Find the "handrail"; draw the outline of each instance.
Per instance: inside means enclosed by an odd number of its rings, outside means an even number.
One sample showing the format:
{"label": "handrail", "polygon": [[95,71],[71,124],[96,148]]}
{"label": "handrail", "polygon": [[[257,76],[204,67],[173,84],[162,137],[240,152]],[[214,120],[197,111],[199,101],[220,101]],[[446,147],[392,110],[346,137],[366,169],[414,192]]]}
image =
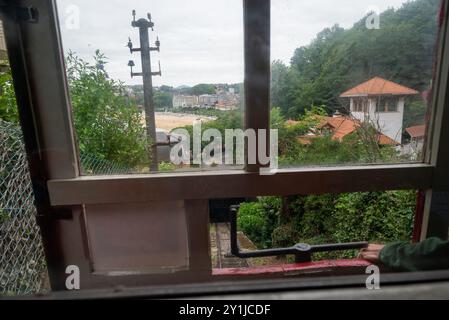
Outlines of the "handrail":
{"label": "handrail", "polygon": [[311,262],[313,253],[321,252],[345,250],[366,248],[369,244],[366,242],[359,242],[315,245],[310,245],[306,243],[298,243],[291,247],[267,249],[243,252],[239,249],[237,237],[237,215],[239,208],[238,204],[230,207],[230,226],[231,254],[237,257],[246,259],[247,258],[266,257],[270,256],[289,255],[295,255],[295,262]]}

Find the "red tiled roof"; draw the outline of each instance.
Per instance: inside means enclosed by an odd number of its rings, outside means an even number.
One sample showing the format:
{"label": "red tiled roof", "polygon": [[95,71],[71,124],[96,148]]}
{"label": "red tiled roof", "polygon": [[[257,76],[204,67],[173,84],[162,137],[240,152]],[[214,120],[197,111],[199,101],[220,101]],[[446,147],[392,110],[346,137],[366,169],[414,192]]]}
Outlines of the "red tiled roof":
{"label": "red tiled roof", "polygon": [[[324,117],[320,125],[320,129],[326,126],[329,126],[333,128],[333,134],[332,139],[341,141],[346,136],[354,132],[360,126],[360,122],[357,120],[342,116],[335,117]],[[398,145],[399,143],[385,135],[381,133],[378,133],[377,139],[380,145]]]}
{"label": "red tiled roof", "polygon": [[362,96],[385,95],[415,95],[420,93],[415,90],[401,85],[385,79],[378,77],[376,77],[359,85],[341,94],[340,97],[351,97]]}
{"label": "red tiled roof", "polygon": [[377,140],[380,145],[399,145],[399,143],[398,142],[383,134],[379,133],[377,137]]}
{"label": "red tiled roof", "polygon": [[406,132],[413,138],[417,138],[424,137],[426,130],[426,125],[416,125],[418,126],[414,126],[407,128],[406,127]]}
{"label": "red tiled roof", "polygon": [[340,116],[338,117],[324,117],[319,127],[323,127],[327,125],[333,127],[333,139],[337,140],[341,140],[347,135],[355,131],[359,125],[358,121],[345,117]]}
{"label": "red tiled roof", "polygon": [[[344,137],[356,131],[356,130],[360,125],[360,121],[344,116],[337,116],[331,117],[323,116],[318,126],[319,130],[329,126],[332,133],[332,139],[342,141]],[[377,139],[380,145],[398,145],[399,143],[385,135],[381,133],[378,133]],[[299,142],[303,145],[310,145],[314,139],[318,137],[315,133],[312,135],[305,135],[297,137],[298,142]],[[300,123],[300,121],[291,120],[287,120],[286,123],[287,126],[292,126]]]}

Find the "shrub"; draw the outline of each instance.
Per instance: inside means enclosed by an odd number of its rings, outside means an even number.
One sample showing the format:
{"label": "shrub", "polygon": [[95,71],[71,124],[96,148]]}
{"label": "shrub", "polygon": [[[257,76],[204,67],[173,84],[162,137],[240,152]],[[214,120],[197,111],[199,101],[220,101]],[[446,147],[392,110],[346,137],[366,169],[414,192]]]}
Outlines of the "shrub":
{"label": "shrub", "polygon": [[[321,196],[312,195],[310,196],[301,197],[302,199],[295,204],[301,203],[300,214],[293,215],[300,217],[299,221],[297,223],[297,227],[301,237],[304,238],[311,238],[326,234],[329,229],[332,225],[332,216],[334,207],[335,195],[319,195]],[[291,209],[293,213],[299,208],[295,207]]]}
{"label": "shrub", "polygon": [[162,172],[170,172],[175,170],[176,168],[177,167],[173,164],[169,162],[160,162],[159,165],[159,171]]}
{"label": "shrub", "polygon": [[281,206],[281,202],[279,198],[271,197],[264,197],[255,202],[245,203],[241,204],[238,217],[238,229],[242,231],[260,248],[268,248],[272,246],[272,233],[278,224],[279,212]]}
{"label": "shrub", "polygon": [[272,243],[273,247],[287,247],[292,246],[297,243],[298,235],[298,233],[296,229],[290,224],[285,224],[287,225],[282,225],[274,229],[272,235]]}
{"label": "shrub", "polygon": [[384,242],[398,240],[409,240],[413,229],[413,219],[415,211],[416,199],[416,193],[413,191],[388,191],[384,192],[372,192],[347,194],[339,196],[335,204],[334,223],[334,228],[331,230],[334,235],[336,241],[342,242],[358,240],[363,241]]}
{"label": "shrub", "polygon": [[264,234],[266,233],[267,223],[264,213],[262,205],[257,202],[252,203],[243,203],[240,207],[237,224],[238,224],[238,229],[242,231],[259,247],[265,247],[266,242],[264,238]]}
{"label": "shrub", "polygon": [[[384,192],[366,192],[335,195],[318,195],[289,197],[289,215],[280,220],[280,213],[282,209],[282,199],[278,197],[269,197],[261,198],[256,202],[242,204],[240,211],[239,226],[244,233],[260,248],[275,247],[286,247],[301,242],[313,244],[335,243],[361,241],[377,242],[406,241],[410,240],[413,228],[413,221],[416,204],[416,191],[386,191]],[[355,258],[357,250],[347,251],[315,254],[313,259],[320,259]]]}
{"label": "shrub", "polygon": [[136,103],[129,99],[126,95],[126,88],[122,82],[111,79],[105,70],[107,58],[97,50],[94,57],[94,64],[87,63],[78,57],[71,51],[66,58],[67,67],[67,73],[73,110],[75,127],[79,145],[80,153],[88,154],[97,158],[130,168],[141,166],[148,166],[149,162],[147,148],[150,143],[146,138],[145,129],[142,125],[142,116]]}

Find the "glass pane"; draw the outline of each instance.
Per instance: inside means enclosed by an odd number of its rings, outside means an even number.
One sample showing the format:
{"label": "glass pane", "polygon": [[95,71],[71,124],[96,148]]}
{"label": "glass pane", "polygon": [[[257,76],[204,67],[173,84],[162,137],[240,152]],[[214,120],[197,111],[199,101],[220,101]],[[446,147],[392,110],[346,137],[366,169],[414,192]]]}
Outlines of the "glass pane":
{"label": "glass pane", "polygon": [[427,117],[430,110],[433,73],[435,68],[440,0],[423,1],[389,0],[375,1],[363,0],[359,1],[347,0],[339,1],[338,9],[331,0],[314,2],[289,0],[272,0],[272,48],[271,119],[272,129],[278,129],[279,166],[303,166],[415,162],[421,162],[426,141]]}
{"label": "glass pane", "polygon": [[[83,174],[111,174],[233,169],[242,167],[239,162],[223,163],[225,129],[238,129],[242,127],[243,84],[243,13],[241,0],[223,1],[209,1],[195,0],[186,5],[184,1],[148,1],[138,0],[117,2],[105,1],[82,1],[58,0],[58,9],[76,131],[78,139]],[[149,37],[150,57],[138,49],[146,47],[148,33]],[[104,17],[99,18],[98,12],[104,12]],[[132,27],[133,9],[136,14]],[[197,150],[192,145],[200,145]]]}

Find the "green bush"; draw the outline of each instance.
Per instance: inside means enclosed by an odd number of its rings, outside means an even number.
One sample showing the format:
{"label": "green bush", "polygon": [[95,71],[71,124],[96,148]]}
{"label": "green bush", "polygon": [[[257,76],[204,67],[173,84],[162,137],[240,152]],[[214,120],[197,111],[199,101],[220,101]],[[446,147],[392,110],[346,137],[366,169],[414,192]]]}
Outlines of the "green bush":
{"label": "green bush", "polygon": [[19,119],[14,90],[11,71],[8,67],[8,71],[0,73],[0,119],[8,122],[17,123]]}
{"label": "green bush", "polygon": [[273,247],[287,247],[292,246],[297,243],[296,242],[298,238],[298,233],[296,229],[290,224],[285,224],[287,225],[282,225],[274,229],[272,235],[272,243]]}
{"label": "green bush", "polygon": [[160,162],[159,165],[159,171],[162,172],[171,172],[175,170],[176,168],[177,167],[173,164],[169,162]]}
{"label": "green bush", "polygon": [[413,229],[413,219],[415,211],[416,199],[416,193],[412,191],[388,191],[384,192],[372,192],[347,194],[339,196],[335,203],[334,222],[334,227],[332,231],[335,240],[340,242],[353,241],[357,240],[362,241],[385,242],[396,240],[409,240]]}
{"label": "green bush", "polygon": [[[285,247],[302,242],[314,244],[334,243],[364,241],[385,243],[395,241],[407,241],[411,239],[416,202],[416,191],[387,191],[383,192],[370,192],[335,195],[288,196],[288,216],[281,215],[282,209],[282,198],[276,197],[267,197],[259,198],[257,202],[245,203],[241,205],[238,224],[240,229],[260,248]],[[315,254],[313,259],[355,258],[357,250]]]}
{"label": "green bush", "polygon": [[98,49],[94,56],[94,63],[91,64],[81,59],[71,51],[66,58],[67,72],[74,118],[74,124],[76,131],[80,153],[88,154],[96,158],[114,163],[129,168],[146,167],[149,163],[147,147],[151,142],[146,140],[145,129],[142,125],[142,116],[137,104],[126,96],[126,88],[122,82],[111,79],[105,70],[107,59]]}
{"label": "green bush", "polygon": [[279,223],[279,213],[281,202],[279,198],[271,197],[265,197],[259,199],[257,202],[243,203],[240,207],[237,224],[238,224],[238,229],[242,231],[260,248],[267,248],[272,247],[272,235],[274,230]]}
{"label": "green bush", "polygon": [[[329,229],[332,228],[332,218],[335,196],[331,195],[324,195],[318,196],[312,195],[310,196],[302,197],[293,204],[297,204],[289,209],[294,213],[299,209],[299,212],[293,215],[294,217],[298,217],[301,219],[296,218],[297,222],[296,223],[301,238],[311,238],[326,234]],[[298,204],[300,205],[298,209]]]}
{"label": "green bush", "polygon": [[256,203],[246,203],[242,204],[239,211],[238,222],[238,229],[242,231],[259,247],[265,247],[264,242],[264,235],[266,232],[267,224],[267,220],[264,216],[263,206],[259,203],[255,202]]}

